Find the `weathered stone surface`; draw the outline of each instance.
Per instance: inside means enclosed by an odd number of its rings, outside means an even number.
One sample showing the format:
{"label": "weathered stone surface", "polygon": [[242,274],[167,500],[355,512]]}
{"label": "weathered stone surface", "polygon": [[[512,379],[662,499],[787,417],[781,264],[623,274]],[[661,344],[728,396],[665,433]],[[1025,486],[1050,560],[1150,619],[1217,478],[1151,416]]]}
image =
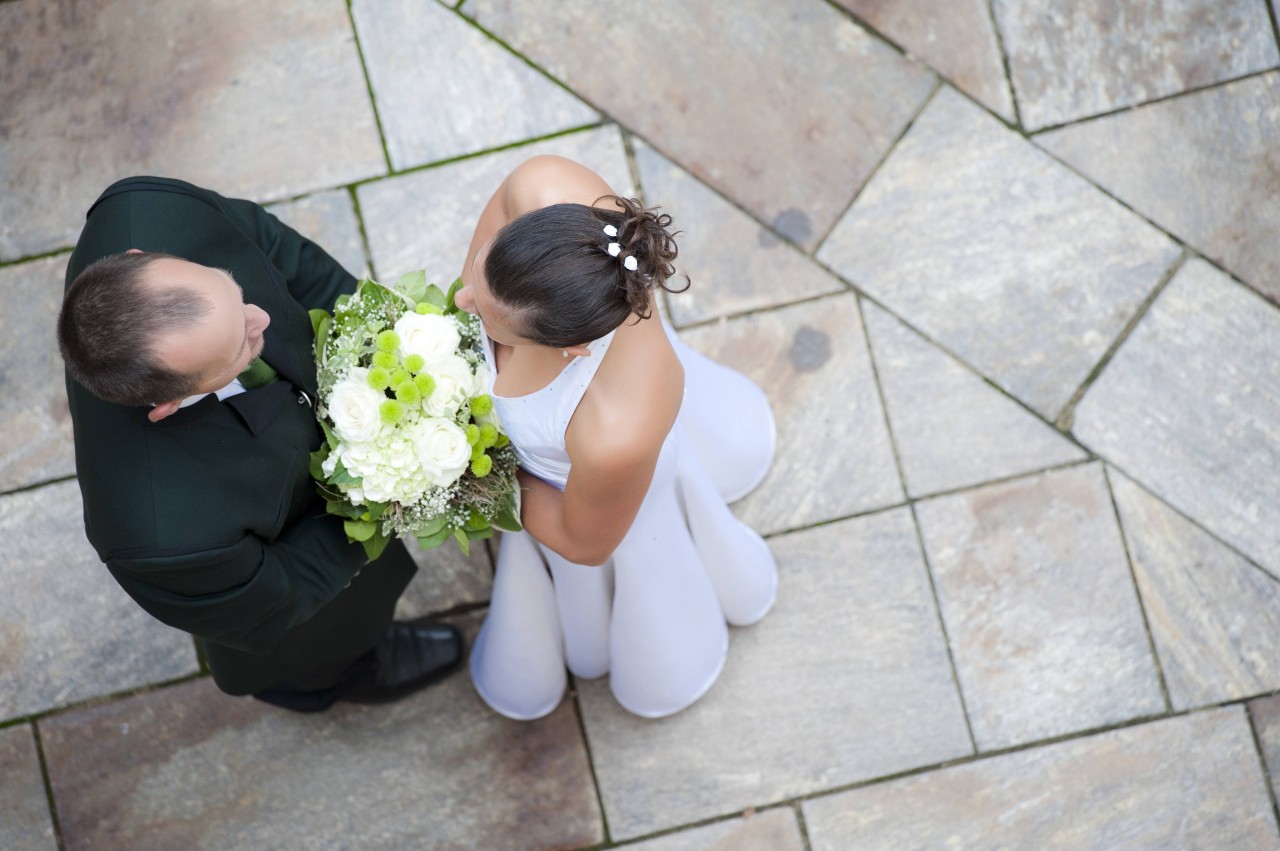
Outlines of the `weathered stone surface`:
{"label": "weathered stone surface", "polygon": [[345,3],[340,0],[275,4],[236,0],[214,4],[185,0],[157,5],[146,0],[90,0],[72,3],[17,2],[0,4],[0,27],[6,52],[0,76],[0,261],[71,245],[82,226],[84,213],[106,185],[129,174],[159,174],[186,179],[229,195],[260,200],[288,197],[385,172],[385,162]]}
{"label": "weathered stone surface", "polygon": [[864,315],[908,493],[913,497],[967,486],[1084,458],[1086,454],[1039,420],[884,311],[864,301]]}
{"label": "weathered stone surface", "polygon": [[779,808],[664,836],[660,838],[623,846],[631,851],[801,851],[805,848],[794,811],[787,808]]}
{"label": "weathered stone surface", "polygon": [[1248,705],[1248,710],[1265,765],[1274,792],[1280,796],[1280,696],[1272,696],[1252,701]]}
{"label": "weathered stone surface", "polygon": [[1274,235],[1280,228],[1280,175],[1275,154],[1280,147],[1280,74],[1272,73],[1043,134],[1035,141],[1163,227],[1240,276],[1271,299],[1280,303],[1280,258],[1273,246]]}
{"label": "weathered stone surface", "polygon": [[1048,419],[1053,420],[1179,253],[1173,242],[947,87],[933,100],[820,250],[818,258]]}
{"label": "weathered stone surface", "polygon": [[56,318],[61,305],[67,255],[60,255],[0,269],[0,287],[10,308],[0,311],[0,400],[0,434],[5,435],[0,445],[0,492],[75,473],[70,417],[65,392],[63,363],[59,355],[55,333]]}
{"label": "weathered stone surface", "polygon": [[355,0],[352,11],[393,167],[401,169],[485,150],[599,121],[599,115],[576,97],[543,76],[465,19],[436,3],[422,3],[415,0]]}
{"label": "weathered stone surface", "polygon": [[1012,98],[1005,76],[1003,61],[988,3],[984,0],[901,0],[889,4],[878,0],[835,0],[866,23],[936,69],[958,87],[1010,122],[1015,120]]}
{"label": "weathered stone surface", "polygon": [[70,481],[0,497],[0,540],[5,540],[4,594],[0,594],[0,720],[44,710],[85,699],[194,673],[198,666],[192,638],[152,619],[119,588],[83,536],[79,485]]}
{"label": "weathered stone surface", "polygon": [[[678,265],[693,281],[688,291],[667,297],[676,326],[777,305],[846,289],[841,282],[790,245],[781,240],[648,145],[638,141],[634,145],[636,161],[647,204],[659,205],[674,217],[673,227],[680,231]],[[672,287],[683,286],[683,280],[673,280]]]}
{"label": "weathered stone surface", "polygon": [[537,155],[556,154],[581,162],[600,174],[618,194],[635,195],[620,132],[615,126],[603,127],[360,186],[357,193],[369,238],[373,263],[382,280],[391,281],[406,272],[425,267],[428,279],[448,285],[461,271],[475,226],[482,210],[505,177],[524,160]]}
{"label": "weathered stone surface", "polygon": [[551,5],[535,0],[471,0],[461,10],[611,116],[647,139],[660,140],[662,152],[791,240],[812,250],[931,91],[934,78],[824,3],[781,4],[768,0],[741,0],[729,15],[718,3],[653,0],[637,15],[604,14],[591,0],[569,0]]}
{"label": "weathered stone surface", "polygon": [[474,694],[464,674],[459,674],[393,705],[366,707],[340,703],[322,715],[305,716],[220,694],[208,678],[56,717],[42,724],[46,756],[67,847],[255,849],[301,847],[406,849],[581,847],[601,842],[603,833],[579,726],[570,703],[538,722],[511,722],[490,712]]}
{"label": "weathered stone surface", "polygon": [[1001,30],[1024,126],[1030,130],[1070,121],[1274,67],[1280,59],[1265,5],[1251,0],[1158,0],[1154,3],[1118,4],[1105,0],[1044,0],[1034,3],[994,0],[993,12]]}
{"label": "weathered stone surface", "polygon": [[1165,706],[1101,465],[1091,464],[917,503],[917,512],[970,721],[980,751],[1007,747],[1162,712]]}
{"label": "weathered stone surface", "polygon": [[1174,709],[1213,704],[1280,689],[1280,583],[1186,520],[1114,469],[1110,477],[1136,580]]}
{"label": "weathered stone surface", "polygon": [[320,246],[353,275],[361,277],[368,265],[359,226],[350,194],[345,190],[332,190],[292,201],[272,205],[267,208],[285,223]]}
{"label": "weathered stone surface", "polygon": [[405,620],[487,601],[491,593],[494,573],[489,551],[483,542],[473,542],[470,556],[464,556],[452,540],[432,550],[423,550],[412,540],[405,544],[411,556],[419,567],[419,571],[397,603],[396,619]]}
{"label": "weathered stone surface", "polygon": [[1276,825],[1244,713],[1240,707],[1226,707],[1001,756],[805,802],[802,807],[813,851],[979,848],[995,851],[1103,849],[1277,849]]}
{"label": "weathered stone surface", "polygon": [[1280,384],[1280,312],[1203,261],[1191,260],[1169,283],[1076,408],[1074,431],[1081,441],[1171,505],[1280,577]]}
{"label": "weathered stone surface", "polygon": [[4,816],[0,820],[0,847],[16,851],[30,849],[54,849],[58,847],[55,837],[32,729],[27,723],[0,731],[0,788],[3,792]]}
{"label": "weathered stone surface", "polygon": [[779,565],[780,591],[775,609],[760,624],[732,632],[730,654],[722,677],[702,700],[677,715],[656,722],[634,717],[617,706],[604,679],[578,684],[579,698],[611,835],[623,838],[968,754],[971,747],[910,512],[899,509],[771,539]]}
{"label": "weathered stone surface", "polygon": [[770,472],[754,492],[734,506],[739,517],[763,534],[799,527],[901,502],[903,496],[853,294],[835,296],[688,330],[680,335],[684,341],[720,363],[740,371],[764,389],[772,404],[777,427],[777,451]]}

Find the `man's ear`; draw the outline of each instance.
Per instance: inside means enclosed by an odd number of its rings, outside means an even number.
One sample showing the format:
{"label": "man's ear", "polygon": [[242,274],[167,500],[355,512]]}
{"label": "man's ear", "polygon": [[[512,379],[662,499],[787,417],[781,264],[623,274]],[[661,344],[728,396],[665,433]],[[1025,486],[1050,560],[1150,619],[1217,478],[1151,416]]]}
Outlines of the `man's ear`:
{"label": "man's ear", "polygon": [[130,248],[124,253],[129,254],[143,253],[141,249],[134,248]]}
{"label": "man's ear", "polygon": [[153,423],[161,420],[177,411],[181,406],[181,400],[168,402],[158,403],[148,414],[148,419]]}

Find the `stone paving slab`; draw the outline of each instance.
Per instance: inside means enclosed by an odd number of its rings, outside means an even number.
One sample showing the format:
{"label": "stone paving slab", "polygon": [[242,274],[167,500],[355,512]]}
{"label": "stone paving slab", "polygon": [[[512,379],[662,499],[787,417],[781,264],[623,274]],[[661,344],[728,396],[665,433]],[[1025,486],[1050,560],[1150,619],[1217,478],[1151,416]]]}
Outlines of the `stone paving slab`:
{"label": "stone paving slab", "polygon": [[604,14],[591,0],[565,0],[551,5],[535,0],[469,0],[461,9],[514,48],[709,185],[734,200],[786,238],[809,250],[815,247],[931,91],[935,78],[823,2],[779,3],[770,0],[740,0],[729,14],[721,3],[650,0],[639,15]]}
{"label": "stone paving slab", "polygon": [[[634,142],[636,165],[645,193],[645,203],[660,206],[676,220],[671,226],[680,231],[680,271],[690,276],[692,283],[688,291],[668,296],[672,319],[679,326],[844,291],[846,284],[755,221],[644,142]],[[682,280],[673,280],[672,287],[682,287]]]}
{"label": "stone paving slab", "polygon": [[1166,707],[1101,465],[1089,464],[917,503],[916,509],[960,683],[979,750],[1003,748],[1164,712]]}
{"label": "stone paving slab", "polygon": [[116,583],[83,536],[80,493],[76,482],[69,481],[0,497],[0,539],[7,542],[3,571],[5,591],[0,597],[0,721],[197,672],[198,668],[193,638],[158,622],[138,607]]}
{"label": "stone paving slab", "polygon": [[0,820],[0,848],[21,851],[58,848],[53,828],[32,727],[28,723],[0,730],[0,794],[3,798],[4,815]]}
{"label": "stone paving slab", "polygon": [[1274,235],[1280,228],[1280,174],[1277,170],[1276,152],[1280,147],[1280,74],[1272,73],[1038,135],[1035,142],[1208,257],[1215,260],[1275,301],[1280,302],[1280,258],[1272,246]]}
{"label": "stone paving slab", "polygon": [[1185,0],[1122,4],[1106,0],[1040,0],[1036,3],[996,0],[991,5],[1002,34],[1024,127],[1033,130],[1113,110],[1275,67],[1280,61],[1267,9],[1257,0]]}
{"label": "stone paving slab", "polygon": [[778,808],[763,812],[674,833],[662,837],[623,846],[630,851],[806,851],[794,810],[787,808]]}
{"label": "stone paving slab", "polygon": [[763,621],[749,628],[732,630],[728,662],[719,680],[700,702],[670,718],[654,721],[634,717],[616,705],[605,679],[578,683],[579,700],[608,824],[614,839],[622,839],[971,753],[971,745],[911,515],[905,508],[773,538],[770,543],[779,564],[780,588],[776,607]]}
{"label": "stone paving slab", "polygon": [[908,494],[914,497],[945,491],[1084,459],[1086,453],[888,313],[864,301],[864,316]]}
{"label": "stone paving slab", "polygon": [[764,535],[900,503],[903,495],[854,297],[848,293],[683,331],[680,338],[716,361],[742,372],[764,389],[772,404],[777,427],[777,450],[772,467],[758,489],[734,506],[738,517]]}
{"label": "stone paving slab", "polygon": [[429,280],[450,284],[461,271],[480,212],[506,176],[523,161],[536,155],[555,154],[579,161],[600,174],[617,193],[632,196],[636,194],[620,132],[616,126],[606,126],[363,185],[356,190],[369,239],[373,263],[380,276],[389,281],[409,271],[425,267]]}
{"label": "stone paving slab", "polygon": [[1174,709],[1180,710],[1280,690],[1280,582],[1192,524],[1119,472],[1110,470],[1109,479],[1122,522],[1135,577]]}
{"label": "stone paving slab", "polygon": [[72,245],[91,201],[112,181],[133,174],[157,174],[183,178],[231,196],[265,200],[289,197],[385,173],[385,162],[345,2],[304,0],[267,4],[245,0],[224,0],[218,4],[181,0],[158,5],[147,0],[88,0],[73,3],[7,2],[0,5],[0,27],[7,53],[0,70],[0,239],[0,262]]}
{"label": "stone paving slab", "polygon": [[288,225],[320,246],[353,275],[361,277],[369,264],[350,192],[344,189],[338,189],[268,206],[267,209]]}
{"label": "stone paving slab", "polygon": [[0,389],[0,433],[5,436],[0,448],[0,492],[74,474],[75,467],[70,418],[63,377],[64,372],[56,341],[56,319],[61,305],[67,254],[0,268],[0,289],[8,306],[0,312]]}
{"label": "stone paving slab", "polygon": [[[693,281],[687,292],[670,295],[667,300],[676,327],[752,310],[766,308],[845,290],[845,285],[791,245],[782,240],[652,148],[637,139],[634,144],[635,160],[648,205],[659,205],[674,218],[673,227],[680,231],[678,267]],[[672,287],[684,286],[682,280],[674,280]]]}
{"label": "stone paving slab", "polygon": [[465,674],[460,673],[410,698],[387,706],[363,707],[341,703],[319,716],[289,713],[246,698],[226,698],[207,678],[51,718],[40,724],[66,848],[170,848],[249,849],[307,847],[378,849],[487,849],[572,848],[601,842],[603,831],[577,718],[570,702],[538,722],[512,722],[491,712],[477,699]]}
{"label": "stone paving slab", "polygon": [[1052,422],[1180,252],[1176,244],[951,89],[943,87],[819,250],[818,259]]}
{"label": "stone paving slab", "polygon": [[351,8],[392,165],[398,170],[469,154],[598,122],[599,115],[579,99],[530,67],[526,62],[442,4],[417,0],[354,0]]}
{"label": "stone paving slab", "polygon": [[896,0],[887,4],[881,0],[835,0],[842,6],[852,12],[878,32],[891,39],[944,75],[956,86],[1012,124],[1015,120],[1012,96],[1005,75],[1003,59],[987,0]]}
{"label": "stone paving slab", "polygon": [[1079,440],[1168,503],[1279,577],[1280,573],[1280,421],[1280,311],[1205,262],[1192,259],[1171,280],[1076,408],[1074,431]]}
{"label": "stone paving slab", "polygon": [[1249,714],[1266,770],[1267,770],[1274,795],[1280,796],[1280,694],[1252,701],[1247,704]]}
{"label": "stone paving slab", "polygon": [[463,556],[452,540],[432,550],[423,550],[412,540],[405,544],[419,571],[397,603],[395,619],[407,620],[460,607],[488,602],[492,589],[494,570],[489,550],[483,542],[473,543],[470,556]]}
{"label": "stone paving slab", "polygon": [[802,807],[813,851],[979,848],[989,851],[1108,849],[1231,849],[1237,851],[1280,848],[1275,819],[1245,714],[1240,707],[1226,707],[1009,754],[805,802]]}

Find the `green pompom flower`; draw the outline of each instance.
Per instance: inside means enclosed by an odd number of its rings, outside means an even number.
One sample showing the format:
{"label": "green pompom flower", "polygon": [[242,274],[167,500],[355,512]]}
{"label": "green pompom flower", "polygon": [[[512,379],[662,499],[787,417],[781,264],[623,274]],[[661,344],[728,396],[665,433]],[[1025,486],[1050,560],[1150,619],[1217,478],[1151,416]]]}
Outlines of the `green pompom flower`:
{"label": "green pompom flower", "polygon": [[479,429],[479,443],[487,449],[495,445],[498,437],[498,429],[491,423],[483,423]]}
{"label": "green pompom flower", "polygon": [[421,315],[426,315],[430,314],[435,315],[440,315],[444,312],[438,307],[426,302],[419,302],[415,307],[415,312]]}
{"label": "green pompom flower", "polygon": [[481,440],[481,429],[474,424],[469,424],[465,427],[468,443],[474,446]]}
{"label": "green pompom flower", "polygon": [[373,353],[372,362],[375,367],[380,367],[387,370],[391,370],[399,366],[399,360],[394,353],[381,351]]}
{"label": "green pompom flower", "polygon": [[400,339],[397,333],[393,330],[385,330],[377,335],[376,342],[377,348],[381,351],[390,353],[396,351],[399,347],[400,343]]}
{"label": "green pompom flower", "polygon": [[470,458],[474,461],[485,455],[485,448],[478,442],[472,446],[472,450]]}
{"label": "green pompom flower", "polygon": [[425,361],[420,355],[414,354],[410,354],[403,360],[403,368],[412,373],[417,373],[422,370],[425,365]]}
{"label": "green pompom flower", "polygon": [[394,425],[404,418],[406,411],[405,407],[400,401],[389,399],[380,404],[379,412],[382,422],[388,425]]}
{"label": "green pompom flower", "polygon": [[510,444],[510,439],[505,433],[499,433],[495,442],[495,448],[502,448]]}
{"label": "green pompom flower", "polygon": [[436,382],[430,375],[423,373],[415,376],[413,380],[417,387],[423,399],[429,398],[436,386]]}
{"label": "green pompom flower", "polygon": [[390,377],[390,383],[392,387],[397,387],[402,383],[412,379],[408,371],[402,368],[397,368],[392,371]]}
{"label": "green pompom flower", "polygon": [[483,394],[475,397],[471,401],[471,411],[474,416],[485,416],[492,412],[494,404],[491,395]]}
{"label": "green pompom flower", "polygon": [[407,380],[397,385],[395,389],[395,395],[397,400],[407,406],[413,407],[419,404],[422,399],[421,393],[413,380]]}
{"label": "green pompom flower", "polygon": [[377,390],[386,390],[390,385],[390,374],[388,370],[384,368],[376,366],[369,371],[368,378],[368,382],[371,387]]}
{"label": "green pompom flower", "polygon": [[471,462],[471,472],[477,477],[482,478],[489,474],[492,469],[493,461],[491,457],[487,455],[482,455]]}

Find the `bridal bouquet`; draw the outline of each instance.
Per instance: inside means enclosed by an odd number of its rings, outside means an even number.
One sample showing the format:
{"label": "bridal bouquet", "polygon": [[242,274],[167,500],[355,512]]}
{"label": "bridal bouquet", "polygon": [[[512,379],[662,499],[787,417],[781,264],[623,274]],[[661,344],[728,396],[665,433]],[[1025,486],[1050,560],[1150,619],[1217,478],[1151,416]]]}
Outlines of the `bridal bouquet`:
{"label": "bridal bouquet", "polygon": [[331,513],[342,516],[349,540],[361,542],[371,560],[378,556],[393,536],[414,536],[425,549],[453,538],[465,554],[471,541],[491,537],[493,527],[518,532],[519,503],[515,454],[501,428],[490,396],[485,394],[489,372],[480,351],[479,320],[456,307],[454,297],[462,282],[458,280],[446,294],[418,272],[403,276],[389,287],[364,278],[353,295],[338,297],[333,312],[310,310],[314,333],[319,395],[316,412],[327,441],[311,457],[310,470]]}

